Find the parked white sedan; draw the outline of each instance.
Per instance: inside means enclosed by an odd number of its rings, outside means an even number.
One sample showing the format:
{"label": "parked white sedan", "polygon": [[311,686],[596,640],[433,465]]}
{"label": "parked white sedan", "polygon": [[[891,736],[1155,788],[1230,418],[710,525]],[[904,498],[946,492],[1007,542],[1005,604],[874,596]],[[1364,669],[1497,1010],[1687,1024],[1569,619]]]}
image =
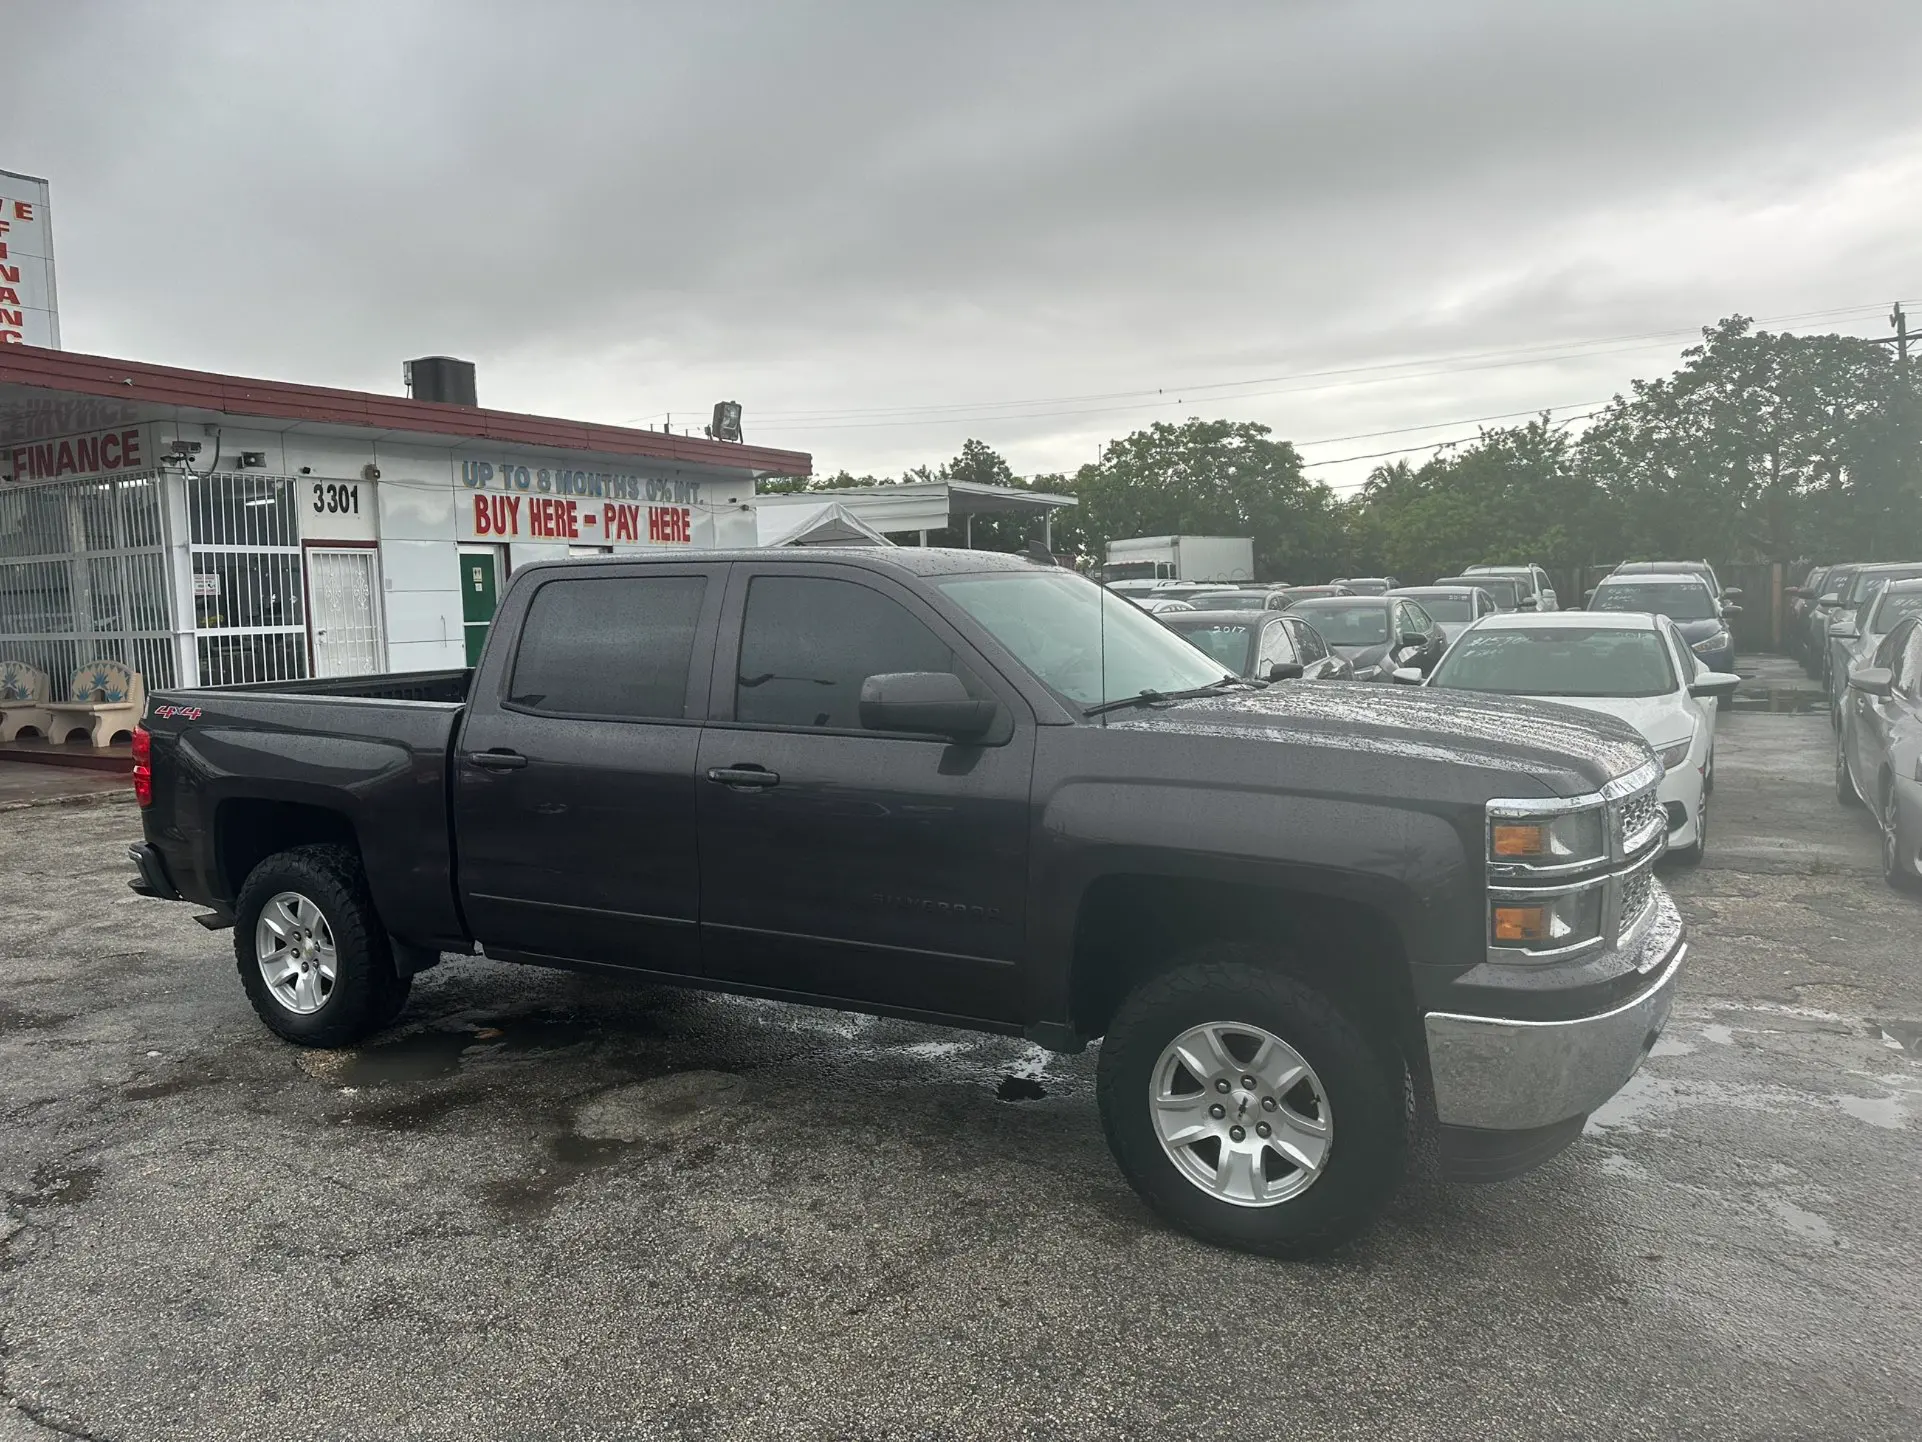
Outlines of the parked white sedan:
{"label": "parked white sedan", "polygon": [[1666,771],[1657,795],[1667,810],[1670,850],[1684,861],[1698,861],[1706,846],[1708,794],[1712,791],[1716,698],[1734,693],[1739,677],[1703,669],[1671,620],[1647,613],[1573,611],[1549,613],[1509,612],[1481,619],[1460,634],[1427,680],[1427,685],[1541,699],[1617,716],[1637,728],[1660,758]]}

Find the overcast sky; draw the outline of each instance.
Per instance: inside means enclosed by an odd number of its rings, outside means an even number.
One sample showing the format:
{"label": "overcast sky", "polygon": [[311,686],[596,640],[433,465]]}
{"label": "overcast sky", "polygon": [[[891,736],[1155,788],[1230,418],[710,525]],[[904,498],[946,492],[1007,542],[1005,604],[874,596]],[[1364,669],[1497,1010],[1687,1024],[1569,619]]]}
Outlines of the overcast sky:
{"label": "overcast sky", "polygon": [[1922,10],[1914,0],[1380,0],[1201,4],[689,3],[136,3],[0,0],[0,167],[51,179],[64,339],[71,350],[397,393],[402,358],[441,351],[475,359],[484,405],[618,423],[697,425],[717,398],[744,402],[748,440],[812,451],[817,469],[886,472],[949,458],[970,435],[994,444],[1022,474],[1079,466],[1111,436],[1193,414],[1260,420],[1299,443],[1324,479],[1352,485],[1374,462],[1340,460],[1473,433],[1475,419],[1545,406],[1576,411],[1670,365],[1695,329],[1729,312],[1882,336],[1891,300],[1922,300]]}

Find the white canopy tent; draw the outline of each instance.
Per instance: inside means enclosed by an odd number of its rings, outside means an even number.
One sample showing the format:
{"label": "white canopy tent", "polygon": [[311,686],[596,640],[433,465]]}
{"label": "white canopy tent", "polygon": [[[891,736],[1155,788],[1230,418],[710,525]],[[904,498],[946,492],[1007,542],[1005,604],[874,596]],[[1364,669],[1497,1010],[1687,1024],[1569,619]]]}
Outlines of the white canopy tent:
{"label": "white canopy tent", "polygon": [[777,508],[756,507],[757,544],[762,547],[823,545],[893,545],[887,538],[837,501],[823,500],[809,506],[788,505]]}

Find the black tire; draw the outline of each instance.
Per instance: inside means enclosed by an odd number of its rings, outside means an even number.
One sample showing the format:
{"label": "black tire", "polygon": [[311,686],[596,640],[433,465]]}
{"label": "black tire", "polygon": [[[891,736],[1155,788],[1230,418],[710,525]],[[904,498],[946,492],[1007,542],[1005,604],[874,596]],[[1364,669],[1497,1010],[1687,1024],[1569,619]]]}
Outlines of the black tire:
{"label": "black tire", "polygon": [[1705,785],[1697,816],[1698,829],[1696,841],[1689,847],[1672,849],[1669,854],[1674,863],[1683,867],[1694,867],[1700,865],[1705,855],[1708,811],[1707,802],[1707,789]]}
{"label": "black tire", "polygon": [[1902,863],[1902,857],[1914,855],[1914,844],[1903,831],[1896,796],[1896,782],[1891,778],[1884,782],[1880,795],[1877,820],[1881,838],[1881,861],[1885,882],[1895,890],[1913,893],[1922,888],[1922,879]]}
{"label": "black tire", "polygon": [[[240,980],[254,1009],[267,1026],[288,1041],[327,1049],[348,1045],[388,1025],[405,1004],[410,982],[396,976],[388,936],[376,913],[358,855],[345,845],[316,844],[283,851],[265,859],[251,871],[237,898],[234,948]],[[332,986],[316,1009],[302,1013],[285,1005],[264,977],[256,947],[261,913],[281,893],[293,893],[315,904],[334,945],[336,972]]]}
{"label": "black tire", "polygon": [[1863,804],[1849,773],[1846,752],[1846,735],[1838,730],[1835,759],[1835,783],[1838,803],[1845,808],[1855,808]]}
{"label": "black tire", "polygon": [[[1407,1165],[1409,1131],[1404,1067],[1392,1047],[1376,1045],[1327,997],[1235,946],[1215,947],[1194,952],[1176,969],[1148,979],[1124,1001],[1102,1044],[1098,1067],[1098,1097],[1105,1133],[1118,1165],[1142,1199],[1171,1225],[1212,1244],[1278,1257],[1307,1257],[1335,1248],[1368,1226],[1395,1192]],[[1311,1183],[1286,1200],[1263,1206],[1240,1205],[1217,1197],[1177,1169],[1156,1132],[1150,1098],[1162,1054],[1184,1031],[1215,1021],[1260,1027],[1292,1047],[1320,1079],[1332,1123],[1322,1167]]]}

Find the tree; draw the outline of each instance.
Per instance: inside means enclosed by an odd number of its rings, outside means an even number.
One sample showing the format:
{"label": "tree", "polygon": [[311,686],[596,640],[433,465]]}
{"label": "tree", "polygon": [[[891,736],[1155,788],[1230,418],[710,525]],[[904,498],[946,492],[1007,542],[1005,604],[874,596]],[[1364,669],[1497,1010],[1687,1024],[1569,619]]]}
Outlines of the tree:
{"label": "tree", "polygon": [[1374,470],[1349,518],[1351,542],[1367,551],[1375,566],[1411,583],[1461,571],[1467,565],[1537,562],[1552,567],[1584,565],[1594,558],[1598,520],[1594,484],[1578,472],[1568,434],[1545,415],[1523,426],[1483,430],[1476,440],[1415,467],[1405,460]]}
{"label": "tree", "polygon": [[1193,534],[1252,537],[1258,577],[1299,581],[1317,578],[1344,547],[1343,515],[1330,489],[1303,476],[1300,457],[1291,444],[1269,439],[1269,428],[1253,422],[1191,419],[1179,426],[1161,422],[1109,444],[1099,462],[1083,466],[1074,480],[1091,549],[1099,553],[1109,541],[1142,535]]}
{"label": "tree", "polygon": [[1618,397],[1582,440],[1581,469],[1608,499],[1624,554],[1708,556],[1721,560],[1792,560],[1810,554],[1870,558],[1913,551],[1922,535],[1922,397],[1913,368],[1904,371],[1886,346],[1839,335],[1795,336],[1753,331],[1751,320],[1737,315],[1705,329],[1703,343],[1684,352],[1684,365],[1668,379],[1634,383],[1631,397]]}

